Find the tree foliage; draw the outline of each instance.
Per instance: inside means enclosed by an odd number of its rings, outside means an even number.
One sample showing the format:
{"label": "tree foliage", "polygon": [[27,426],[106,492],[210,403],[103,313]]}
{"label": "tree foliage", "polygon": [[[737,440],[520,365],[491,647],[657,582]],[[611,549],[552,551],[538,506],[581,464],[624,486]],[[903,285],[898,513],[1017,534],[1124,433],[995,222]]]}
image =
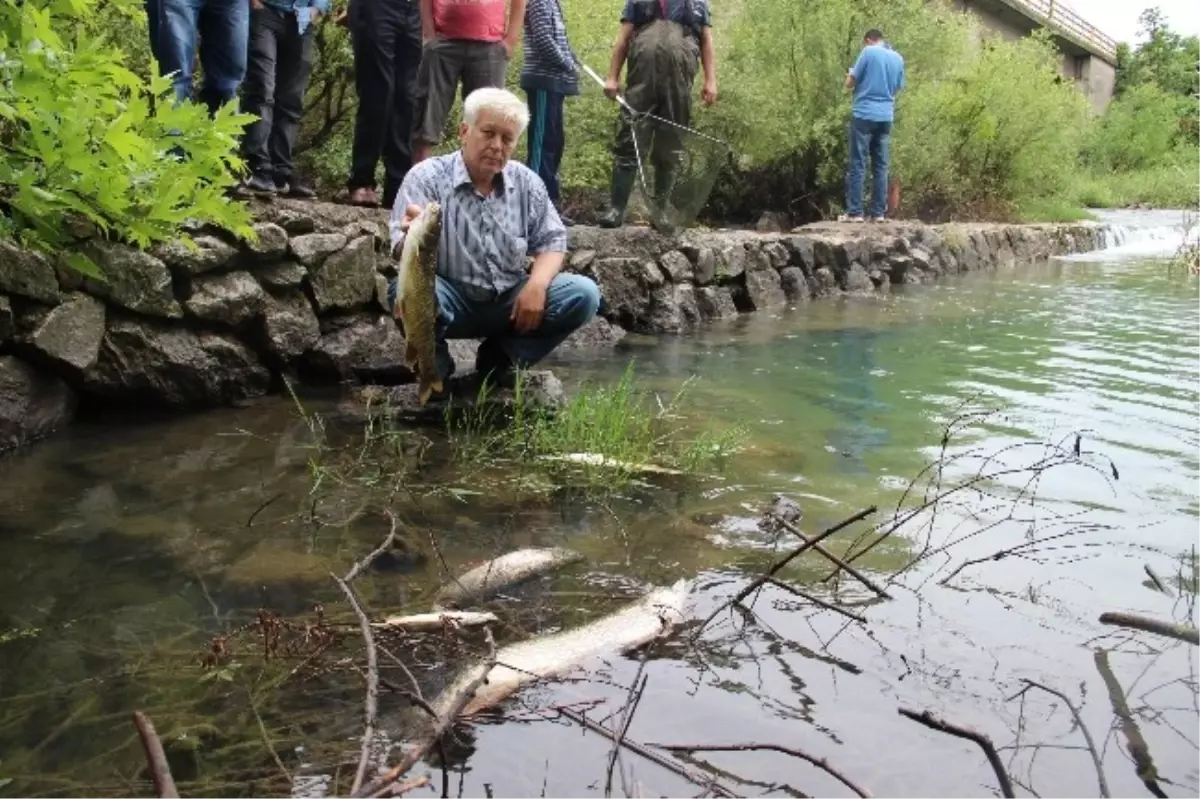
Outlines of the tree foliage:
{"label": "tree foliage", "polygon": [[[80,223],[90,224],[108,236],[142,247],[177,236],[180,225],[189,220],[215,224],[245,236],[253,236],[246,208],[223,195],[241,165],[236,153],[237,136],[250,118],[225,108],[211,121],[202,105],[172,103],[169,78],[138,75],[125,65],[126,57],[108,28],[115,18],[96,14],[101,0],[1,0],[0,5],[0,211],[0,235],[13,237],[29,247],[53,254],[68,247]],[[70,264],[101,278],[85,256],[73,255]],[[137,10],[126,0],[121,18],[136,18]]]}

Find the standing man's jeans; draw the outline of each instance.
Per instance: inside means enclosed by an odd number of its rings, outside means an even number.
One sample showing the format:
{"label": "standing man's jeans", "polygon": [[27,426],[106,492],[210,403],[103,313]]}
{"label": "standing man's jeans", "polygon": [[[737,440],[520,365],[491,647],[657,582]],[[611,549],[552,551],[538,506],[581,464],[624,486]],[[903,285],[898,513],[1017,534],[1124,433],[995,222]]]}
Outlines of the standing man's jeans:
{"label": "standing man's jeans", "polygon": [[560,190],[558,174],[565,143],[563,114],[565,94],[543,89],[530,89],[527,93],[530,114],[529,129],[527,134],[528,166],[545,182],[550,200],[558,208],[560,199]]}
{"label": "standing man's jeans", "polygon": [[852,117],[849,129],[849,162],[846,181],[846,215],[860,218],[863,214],[862,201],[867,158],[872,161],[872,188],[870,217],[884,218],[887,207],[887,196],[891,122],[873,121]]}
{"label": "standing man's jeans", "polygon": [[382,199],[384,207],[391,208],[396,194],[412,163],[411,143],[417,87],[417,76],[421,60],[421,24],[418,0],[353,0],[350,4],[349,23],[354,53],[355,83],[359,100],[354,133],[351,170],[347,185],[351,192],[359,188],[376,188],[375,167],[382,155],[386,174]]}
{"label": "standing man's jeans", "polygon": [[205,80],[197,98],[213,113],[224,104],[235,99],[246,73],[250,9],[249,0],[146,0],[152,51],[163,75],[174,73],[174,89],[178,102],[190,99],[192,94],[193,66],[199,42],[199,57]]}
{"label": "standing man's jeans", "polygon": [[303,110],[303,102],[312,66],[311,38],[316,25],[310,24],[302,35],[299,31],[296,15],[266,5],[251,12],[250,53],[247,75],[242,93],[242,111],[261,117],[246,128],[242,142],[242,150],[252,175],[272,181],[277,186],[291,183],[293,175],[292,151]]}
{"label": "standing man's jeans", "polygon": [[[554,277],[547,291],[544,316],[538,329],[528,334],[516,334],[510,317],[515,301],[526,281],[496,296],[484,296],[488,292],[436,276],[438,311],[436,328],[438,340],[436,357],[439,374],[445,379],[454,373],[454,363],[449,351],[447,339],[484,339],[481,350],[489,346],[498,347],[515,367],[528,368],[545,358],[573,332],[589,322],[596,314],[600,301],[598,285],[587,277],[562,272]],[[388,289],[388,307],[395,307],[396,279],[391,278]]]}

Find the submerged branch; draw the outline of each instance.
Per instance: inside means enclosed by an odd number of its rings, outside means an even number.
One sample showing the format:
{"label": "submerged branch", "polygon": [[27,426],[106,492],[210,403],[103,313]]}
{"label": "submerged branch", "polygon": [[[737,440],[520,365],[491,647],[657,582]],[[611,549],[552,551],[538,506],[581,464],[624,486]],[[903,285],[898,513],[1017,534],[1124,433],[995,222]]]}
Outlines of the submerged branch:
{"label": "submerged branch", "polygon": [[156,790],[160,799],[170,798],[179,799],[179,794],[177,790],[160,740],[150,719],[138,710],[133,712],[133,722],[141,739]]}
{"label": "submerged branch", "polygon": [[833,554],[825,547],[819,543],[815,543],[796,526],[777,515],[774,515],[775,520],[788,531],[800,538],[803,543],[812,545],[814,549],[836,565],[839,570],[844,570],[880,597],[886,599],[891,599],[889,594],[846,561]]}
{"label": "submerged branch", "polygon": [[380,545],[352,567],[342,579],[348,584],[361,574],[373,561],[391,548],[396,538],[398,522],[391,510],[387,508],[386,512],[390,520],[390,530],[388,535]]}
{"label": "submerged branch", "polygon": [[[364,728],[360,750],[360,758],[352,788],[352,793],[357,791],[365,778],[370,754],[370,745],[374,736],[374,731],[378,702],[379,678],[376,649],[369,619],[361,607],[348,582],[330,573],[342,590],[358,617],[367,652],[367,688],[364,706]],[[355,573],[353,568],[347,576],[351,577]]]}
{"label": "submerged branch", "polygon": [[821,769],[853,791],[860,797],[871,797],[869,791],[861,787],[828,763],[827,759],[814,757],[800,750],[769,743],[743,743],[719,745],[693,745],[648,743],[647,745],[673,752],[693,753],[697,752],[748,751],[774,751],[804,760]]}
{"label": "submerged branch", "polygon": [[406,753],[399,763],[382,776],[362,787],[356,787],[352,792],[352,797],[380,797],[387,796],[393,784],[409,770],[435,746],[452,726],[463,709],[475,694],[476,690],[486,682],[487,676],[496,664],[496,648],[494,639],[490,628],[485,628],[486,639],[489,647],[488,657],[475,678],[463,686],[462,690],[450,699],[444,712],[433,721],[430,731],[420,742]]}
{"label": "submerged branch", "polygon": [[1200,645],[1200,632],[1192,625],[1170,622],[1130,613],[1118,612],[1104,612],[1099,618],[1100,623],[1129,628],[1173,638],[1196,645]]}
{"label": "submerged branch", "polygon": [[1097,669],[1106,687],[1114,713],[1121,720],[1121,728],[1127,741],[1128,749],[1136,767],[1137,776],[1155,797],[1167,797],[1158,784],[1158,774],[1146,741],[1130,709],[1124,691],[1109,665],[1107,650],[1099,649],[1093,654]]}
{"label": "submerged branch", "polygon": [[974,742],[983,750],[998,779],[1003,796],[1011,798],[1015,796],[1012,783],[991,739],[983,733],[971,728],[945,721],[928,709],[920,713],[906,708],[898,708],[899,714],[931,729]]}
{"label": "submerged branch", "polygon": [[841,614],[860,623],[866,624],[867,620],[862,616],[826,601],[781,581],[771,576],[767,581],[773,585],[821,607]]}
{"label": "submerged branch", "polygon": [[1031,688],[1038,688],[1058,698],[1065,703],[1084,737],[1095,768],[1097,773],[1100,796],[1105,797],[1111,797],[1100,757],[1093,740],[1090,731],[1085,724],[1078,709],[1065,694],[1058,690],[1035,681],[1023,678],[1026,688],[1022,690],[1021,695]]}

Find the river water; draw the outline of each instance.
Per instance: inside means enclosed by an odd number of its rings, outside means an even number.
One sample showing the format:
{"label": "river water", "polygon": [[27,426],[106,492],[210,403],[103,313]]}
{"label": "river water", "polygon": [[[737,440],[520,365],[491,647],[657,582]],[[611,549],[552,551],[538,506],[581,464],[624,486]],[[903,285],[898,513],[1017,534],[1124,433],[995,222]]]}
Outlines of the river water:
{"label": "river water", "polygon": [[[694,578],[693,613],[703,619],[793,543],[758,528],[758,514],[777,492],[800,502],[809,535],[871,504],[881,524],[896,507],[987,473],[986,493],[955,491],[858,563],[882,582],[924,552],[958,542],[896,577],[883,603],[849,580],[840,582],[840,599],[867,620],[860,625],[768,587],[753,603],[753,617],[720,613],[696,645],[668,644],[642,666],[646,686],[626,734],[631,741],[707,745],[759,742],[793,747],[823,759],[878,796],[994,796],[997,781],[978,747],[904,719],[896,709],[927,710],[990,735],[1022,795],[1098,796],[1097,769],[1066,704],[1038,688],[1016,698],[1026,678],[1062,692],[1081,713],[1113,795],[1145,795],[1147,773],[1167,796],[1194,796],[1199,791],[1195,649],[1168,639],[1120,633],[1096,620],[1103,611],[1128,611],[1195,623],[1200,345],[1196,278],[1166,267],[1181,234],[1178,213],[1110,213],[1115,248],[1042,264],[742,318],[696,336],[655,340],[629,337],[611,358],[559,357],[551,364],[567,383],[616,379],[632,359],[642,384],[667,396],[692,378],[681,406],[684,425],[744,426],[745,449],[714,474],[601,502],[528,495],[468,474],[451,499],[432,499],[418,478],[408,479],[396,503],[411,551],[391,554],[355,584],[373,615],[425,609],[446,565],[457,568],[520,546],[567,545],[587,555],[587,565],[518,593],[509,603],[526,632],[584,623],[652,585]],[[173,420],[147,419],[136,425],[85,425],[0,465],[0,734],[0,795],[147,795],[151,792],[130,714],[142,709],[159,728],[182,795],[287,795],[286,772],[308,780],[332,775],[342,796],[349,791],[362,721],[361,645],[331,572],[341,574],[388,532],[387,519],[369,508],[397,474],[348,483],[359,449],[325,450],[290,399]],[[509,721],[473,725],[449,750],[451,794],[603,796],[611,743],[537,707],[604,699],[587,713],[597,721],[622,706],[640,663],[620,657],[593,664],[587,679],[530,688],[504,707]],[[852,795],[846,786],[801,760],[774,751],[679,755],[739,795]],[[317,603],[347,631],[345,642],[304,664],[305,647],[267,662],[253,630],[229,637],[233,666],[201,667],[208,642],[252,621],[260,607],[302,624]],[[465,660],[453,641],[388,640],[431,695]],[[703,789],[627,751],[613,779],[613,794],[696,795]],[[780,577],[828,598],[827,563],[811,552]],[[403,702],[385,690],[379,699],[382,722],[396,721]],[[940,584],[961,563],[1024,544],[1015,555],[972,565]],[[842,553],[870,522],[829,540]],[[326,413],[333,400],[304,396],[305,413]],[[440,771],[421,764],[436,779],[413,796],[441,795]],[[1146,564],[1169,585],[1171,596],[1151,589]],[[385,664],[384,680],[402,684],[401,672]]]}

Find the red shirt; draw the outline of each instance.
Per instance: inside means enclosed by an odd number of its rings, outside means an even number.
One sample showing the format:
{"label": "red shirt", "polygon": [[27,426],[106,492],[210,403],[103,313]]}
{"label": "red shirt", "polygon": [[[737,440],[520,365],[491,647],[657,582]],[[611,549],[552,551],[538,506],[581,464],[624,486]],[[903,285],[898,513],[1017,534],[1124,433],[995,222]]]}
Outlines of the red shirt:
{"label": "red shirt", "polygon": [[506,0],[433,0],[433,14],[435,31],[439,36],[449,39],[465,39],[483,41],[499,41],[503,38],[506,28]]}

